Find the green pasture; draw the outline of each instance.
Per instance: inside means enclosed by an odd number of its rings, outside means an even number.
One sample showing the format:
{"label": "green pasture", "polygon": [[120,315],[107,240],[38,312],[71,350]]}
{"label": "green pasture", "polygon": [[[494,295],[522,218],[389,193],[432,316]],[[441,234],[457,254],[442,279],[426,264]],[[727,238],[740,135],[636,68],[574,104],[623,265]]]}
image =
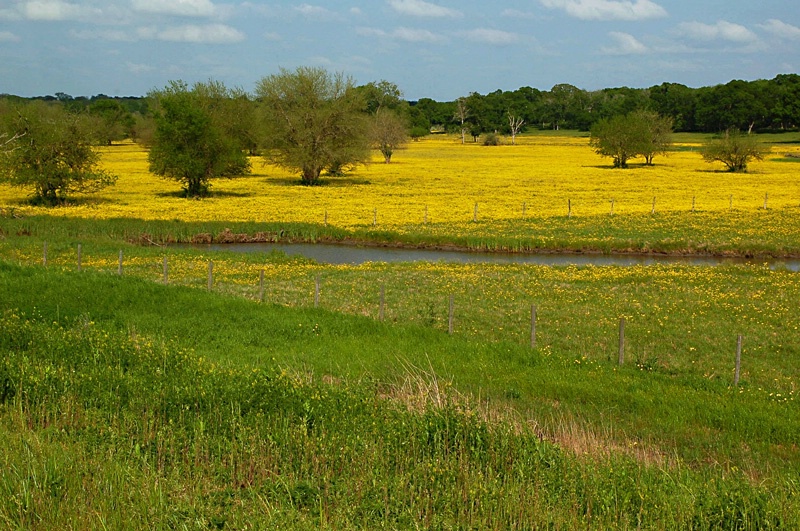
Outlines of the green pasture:
{"label": "green pasture", "polygon": [[[632,528],[775,529],[799,526],[800,420],[797,397],[800,335],[794,303],[800,296],[796,272],[757,264],[715,267],[551,267],[518,265],[380,264],[329,266],[273,253],[239,254],[165,245],[203,233],[269,233],[284,239],[342,239],[340,230],[322,227],[55,219],[6,217],[0,227],[0,297],[3,313],[0,439],[4,446],[0,523],[9,528],[126,528],[133,520],[154,528],[262,527],[283,528]],[[737,336],[743,336],[740,382],[733,385]],[[619,323],[625,318],[624,364],[619,365]],[[531,305],[536,305],[536,345],[531,347]],[[449,334],[449,297],[454,301],[453,334]],[[208,261],[214,261],[212,289],[208,290]],[[163,258],[169,265],[168,285],[163,285]],[[123,273],[118,275],[118,252],[123,251]],[[379,317],[381,289],[384,295],[383,322]]]}

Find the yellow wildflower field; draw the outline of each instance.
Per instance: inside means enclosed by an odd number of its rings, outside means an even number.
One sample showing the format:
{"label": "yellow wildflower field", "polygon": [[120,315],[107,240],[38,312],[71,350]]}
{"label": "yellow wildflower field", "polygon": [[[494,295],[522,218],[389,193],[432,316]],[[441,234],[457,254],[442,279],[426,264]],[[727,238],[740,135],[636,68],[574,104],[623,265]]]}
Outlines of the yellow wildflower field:
{"label": "yellow wildflower field", "polygon": [[148,170],[146,149],[130,142],[101,149],[103,167],[120,177],[116,185],[88,198],[55,211],[26,205],[26,191],[0,185],[0,206],[13,208],[25,214],[56,214],[70,217],[162,219],[189,221],[233,221],[325,223],[343,228],[376,226],[380,229],[407,232],[409,225],[467,223],[477,218],[482,221],[546,218],[570,214],[575,218],[614,213],[618,215],[658,212],[721,211],[757,211],[767,202],[770,209],[784,209],[800,205],[799,165],[777,160],[784,153],[774,153],[764,161],[752,163],[749,174],[731,174],[702,160],[697,145],[683,144],[667,156],[656,157],[653,168],[634,163],[630,170],[612,170],[610,160],[593,153],[586,137],[537,135],[519,137],[516,145],[489,147],[472,143],[462,144],[455,136],[435,135],[410,144],[396,153],[391,164],[383,164],[377,152],[371,164],[359,167],[344,178],[330,178],[321,186],[301,187],[298,177],[283,169],[263,164],[259,158],[252,159],[253,173],[241,178],[214,180],[211,198],[190,201],[179,196],[179,183],[154,176]]}

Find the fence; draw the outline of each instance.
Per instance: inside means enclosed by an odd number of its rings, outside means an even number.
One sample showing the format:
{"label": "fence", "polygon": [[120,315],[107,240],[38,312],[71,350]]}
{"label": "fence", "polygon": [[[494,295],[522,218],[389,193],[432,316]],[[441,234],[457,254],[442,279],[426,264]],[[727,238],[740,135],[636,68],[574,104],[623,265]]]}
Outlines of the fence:
{"label": "fence", "polygon": [[[454,294],[450,294],[447,299],[447,331],[451,336],[455,333],[459,308]],[[529,330],[525,330],[525,335],[529,335],[529,345],[531,349],[537,349],[537,334],[538,308],[536,304],[530,304],[530,313]],[[626,331],[627,321],[623,316],[619,321],[617,336],[618,344],[618,366],[625,365],[626,337]],[[737,337],[734,368],[734,385],[738,387],[741,373],[741,357],[743,346],[743,337],[740,333]],[[380,284],[377,308],[378,321],[384,321],[387,308],[385,286]],[[316,308],[320,307],[322,287],[322,280],[320,275],[315,275],[314,280],[312,305]],[[265,271],[261,268],[255,288],[258,302],[265,303]],[[206,290],[211,291],[215,290],[214,260],[207,262]],[[161,263],[162,283],[165,285],[169,284],[169,261],[167,256],[163,256]],[[75,256],[77,271],[84,271],[82,245],[78,243]],[[118,257],[116,274],[122,276],[124,271],[124,252],[120,249]],[[48,267],[48,244],[44,241],[42,265]]]}

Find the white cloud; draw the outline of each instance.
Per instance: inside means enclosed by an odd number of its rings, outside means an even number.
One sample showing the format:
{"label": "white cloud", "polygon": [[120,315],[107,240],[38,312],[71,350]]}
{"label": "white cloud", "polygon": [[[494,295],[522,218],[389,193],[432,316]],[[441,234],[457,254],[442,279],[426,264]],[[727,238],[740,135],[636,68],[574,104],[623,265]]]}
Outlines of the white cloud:
{"label": "white cloud", "polygon": [[327,9],[323,7],[319,6],[314,6],[307,4],[303,4],[295,7],[294,10],[300,13],[305,16],[330,16],[331,12]]}
{"label": "white cloud", "polygon": [[514,9],[504,9],[501,13],[501,17],[506,17],[518,19],[527,19],[531,20],[539,17],[536,13]]}
{"label": "white cloud", "polygon": [[440,6],[436,4],[430,3],[423,0],[388,0],[389,5],[397,12],[402,14],[423,17],[444,17],[457,18],[462,16],[462,13],[456,10]]}
{"label": "white cloud", "polygon": [[410,42],[430,42],[428,43],[441,42],[444,38],[428,30],[402,27],[398,27],[390,33],[380,29],[370,28],[357,28],[356,33],[362,36],[372,36]]}
{"label": "white cloud", "polygon": [[757,25],[758,27],[780,38],[792,40],[800,40],[800,28],[783,22],[776,19],[769,19],[766,23]]}
{"label": "white cloud", "polygon": [[136,40],[134,36],[124,31],[118,30],[72,30],[68,33],[71,37],[84,40],[102,40],[122,42],[130,42]]}
{"label": "white cloud", "polygon": [[275,42],[281,41],[282,39],[281,35],[279,33],[275,32],[266,32],[263,36],[265,40]]}
{"label": "white cloud", "polygon": [[217,7],[209,0],[133,0],[132,3],[134,10],[145,13],[169,15],[199,17],[211,17],[216,15],[218,11]]}
{"label": "white cloud", "polygon": [[239,31],[229,26],[221,24],[211,24],[207,25],[188,25],[172,27],[158,32],[154,37],[160,40],[177,42],[224,44],[239,42],[245,40],[245,35]]}
{"label": "white cloud", "polygon": [[428,30],[402,27],[395,29],[392,35],[396,38],[410,42],[437,42],[442,40],[442,37]]}
{"label": "white cloud", "polygon": [[18,7],[23,17],[30,20],[48,21],[71,20],[85,18],[93,13],[97,14],[99,11],[87,7],[58,0],[35,0],[19,4]]}
{"label": "white cloud", "polygon": [[585,20],[621,20],[632,21],[664,17],[668,15],[664,8],[650,0],[539,0],[543,6],[552,9],[561,9],[571,16]]}
{"label": "white cloud", "polygon": [[615,41],[615,45],[611,47],[603,47],[601,51],[604,53],[612,55],[622,55],[643,54],[648,52],[648,48],[633,36],[627,33],[621,32],[610,32],[609,36]]}
{"label": "white cloud", "polygon": [[698,22],[686,22],[679,24],[677,30],[680,35],[691,39],[703,41],[710,41],[723,40],[743,44],[756,42],[758,38],[753,32],[743,26],[721,20],[712,25]]}
{"label": "white cloud", "polygon": [[509,45],[518,42],[520,39],[518,34],[513,33],[500,30],[485,28],[479,28],[464,32],[462,33],[468,40],[495,45]]}
{"label": "white cloud", "polygon": [[150,72],[156,69],[154,67],[146,64],[127,62],[126,67],[131,73],[136,74],[142,74]]}
{"label": "white cloud", "polygon": [[11,32],[7,31],[0,31],[0,42],[18,42],[21,40],[18,36]]}

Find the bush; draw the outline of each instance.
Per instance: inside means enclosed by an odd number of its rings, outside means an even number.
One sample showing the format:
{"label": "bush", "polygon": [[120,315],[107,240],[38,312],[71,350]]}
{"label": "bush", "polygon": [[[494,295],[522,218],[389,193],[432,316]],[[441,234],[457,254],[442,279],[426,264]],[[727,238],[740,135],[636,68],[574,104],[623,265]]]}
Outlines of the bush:
{"label": "bush", "polygon": [[489,133],[484,137],[483,144],[485,146],[497,146],[502,144],[501,139],[499,135],[495,133]]}

